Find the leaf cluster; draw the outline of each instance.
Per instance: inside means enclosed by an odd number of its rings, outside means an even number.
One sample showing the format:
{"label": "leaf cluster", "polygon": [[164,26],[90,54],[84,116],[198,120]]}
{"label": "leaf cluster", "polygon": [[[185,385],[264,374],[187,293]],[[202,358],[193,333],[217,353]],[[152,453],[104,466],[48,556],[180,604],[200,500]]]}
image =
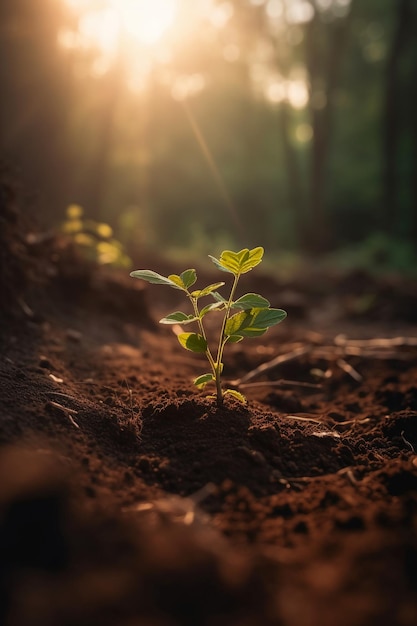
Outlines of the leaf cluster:
{"label": "leaf cluster", "polygon": [[[182,311],[174,311],[160,320],[161,324],[171,324],[186,325],[194,323],[198,328],[198,332],[183,332],[178,335],[178,340],[182,347],[193,352],[205,354],[211,367],[211,371],[196,378],[193,383],[201,388],[211,381],[216,384],[218,404],[222,402],[224,395],[230,394],[245,402],[244,397],[237,391],[228,389],[223,391],[221,387],[220,378],[223,368],[222,356],[226,344],[240,342],[245,338],[258,337],[266,333],[268,329],[284,320],[287,313],[281,309],[271,308],[268,300],[257,293],[246,293],[235,300],[235,292],[240,276],[250,271],[262,262],[264,251],[261,246],[250,250],[246,248],[236,252],[227,250],[222,252],[218,259],[212,256],[209,257],[218,269],[233,275],[233,282],[227,299],[217,291],[226,284],[222,281],[210,284],[202,289],[189,291],[197,281],[196,269],[187,269],[179,275],[173,274],[166,277],[150,270],[134,270],[130,275],[153,284],[166,285],[184,292],[192,305],[193,313],[189,314]],[[205,315],[215,311],[223,313],[222,324],[216,354],[213,353],[208,343],[204,322]],[[200,299],[209,297],[213,300],[204,306],[200,306]]]}

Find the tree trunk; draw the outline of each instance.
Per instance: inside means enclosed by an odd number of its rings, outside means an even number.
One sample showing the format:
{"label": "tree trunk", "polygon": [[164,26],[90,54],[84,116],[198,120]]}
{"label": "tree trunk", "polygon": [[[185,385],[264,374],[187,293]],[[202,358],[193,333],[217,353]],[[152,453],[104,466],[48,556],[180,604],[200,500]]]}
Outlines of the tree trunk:
{"label": "tree trunk", "polygon": [[307,231],[305,222],[302,180],[296,151],[291,143],[289,132],[290,117],[287,103],[283,102],[279,108],[279,120],[285,158],[285,164],[287,175],[287,195],[289,208],[293,212],[294,220],[295,230],[299,245],[303,248],[307,242]]}
{"label": "tree trunk", "polygon": [[[412,78],[409,83],[409,107],[410,123],[411,145],[411,153],[410,157],[411,161],[410,174],[410,222],[411,226],[410,231],[410,238],[415,251],[417,254],[417,117],[416,113],[417,109],[417,81],[413,78],[417,76],[417,50],[412,49],[413,59],[410,74]],[[414,24],[417,24],[417,10],[414,16]]]}
{"label": "tree trunk", "polygon": [[[309,201],[310,249],[314,252],[319,252],[325,249],[331,244],[326,212],[327,168],[334,108],[334,96],[338,81],[350,25],[352,10],[352,6],[350,12],[346,18],[338,20],[333,26],[326,25],[325,29],[330,29],[329,40],[326,50],[326,59],[320,52],[321,39],[324,34],[317,13],[307,28],[306,37],[306,48],[307,64],[311,89],[311,120],[313,133],[310,168],[310,196]],[[316,95],[320,90],[324,92],[323,104],[319,107],[315,99]]]}
{"label": "tree trunk", "polygon": [[395,218],[399,210],[398,185],[398,172],[397,167],[399,147],[399,139],[401,126],[400,101],[399,93],[400,89],[400,67],[403,53],[407,45],[407,41],[412,33],[412,0],[397,0],[397,23],[387,63],[385,93],[385,98],[383,160],[383,205],[382,227],[388,235],[392,235],[395,229]]}

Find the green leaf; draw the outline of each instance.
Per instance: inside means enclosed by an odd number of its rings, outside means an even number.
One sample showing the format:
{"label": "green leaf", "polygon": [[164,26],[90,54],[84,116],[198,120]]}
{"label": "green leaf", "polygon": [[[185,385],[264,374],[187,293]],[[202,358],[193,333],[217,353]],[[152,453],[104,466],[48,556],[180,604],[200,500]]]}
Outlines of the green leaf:
{"label": "green leaf", "polygon": [[238,343],[243,340],[244,337],[241,335],[232,335],[227,338],[227,343]]}
{"label": "green leaf", "polygon": [[241,268],[244,263],[248,260],[250,254],[249,249],[245,248],[238,252],[235,252],[227,250],[222,252],[220,258],[220,263],[235,274],[241,273]]}
{"label": "green leaf", "polygon": [[209,257],[218,269],[222,271],[231,273],[233,274],[234,272],[223,265],[220,260],[211,255],[208,255]]}
{"label": "green leaf", "polygon": [[209,312],[213,310],[220,309],[225,306],[223,302],[216,302],[205,306],[200,312],[200,319],[206,315]]}
{"label": "green leaf", "polygon": [[284,310],[280,309],[270,308],[263,308],[259,309],[252,309],[253,321],[252,326],[263,328],[268,328],[281,322],[286,318],[287,314]]}
{"label": "green leaf", "polygon": [[194,269],[188,269],[181,273],[180,278],[185,288],[187,289],[193,285],[197,281],[197,277],[196,270]]}
{"label": "green leaf", "polygon": [[242,334],[240,331],[250,325],[252,320],[252,316],[250,312],[243,311],[230,317],[227,321],[225,327],[225,335],[230,336]]}
{"label": "green leaf", "polygon": [[240,332],[243,337],[251,338],[258,337],[263,335],[267,332],[268,328],[248,327],[246,328],[241,330]]}
{"label": "green leaf", "polygon": [[176,284],[177,288],[184,290],[185,288],[182,280],[180,276],[175,274],[172,274],[168,276],[168,279],[172,281],[172,282]]}
{"label": "green leaf", "polygon": [[237,391],[232,389],[227,389],[223,392],[223,396],[228,395],[230,395],[235,398],[240,402],[243,404],[247,404],[247,400],[244,395]]}
{"label": "green leaf", "polygon": [[256,247],[249,251],[249,257],[243,261],[240,273],[246,273],[261,263],[262,259],[263,259],[264,251],[263,247]]}
{"label": "green leaf", "polygon": [[220,259],[210,256],[211,259],[218,269],[229,272],[235,275],[239,275],[248,272],[259,264],[262,260],[264,250],[262,247],[258,247],[251,250],[245,248],[237,252],[226,250],[221,253]]}
{"label": "green leaf", "polygon": [[184,348],[193,352],[200,353],[205,353],[207,349],[207,342],[202,335],[195,333],[182,333],[178,336],[178,340]]}
{"label": "green leaf", "polygon": [[212,296],[217,302],[226,303],[227,301],[221,294],[215,291],[211,293]]}
{"label": "green leaf", "polygon": [[248,311],[243,311],[232,316],[227,321],[225,327],[225,336],[240,335],[244,337],[255,337],[263,335],[268,328],[281,322],[286,316],[286,312],[280,309],[262,308],[255,308]]}
{"label": "green leaf", "polygon": [[149,270],[135,270],[130,273],[130,276],[136,278],[144,280],[150,283],[167,285],[174,288],[178,289],[182,289],[184,288],[170,278],[172,277],[165,277],[153,271]]}
{"label": "green leaf", "polygon": [[249,314],[250,320],[244,327],[240,329],[238,334],[240,334],[245,337],[257,337],[262,335],[266,332],[268,328],[281,322],[286,316],[286,312],[280,309],[275,309],[268,308],[264,309],[253,309]]}
{"label": "green leaf", "polygon": [[263,297],[257,294],[253,293],[248,293],[241,297],[233,303],[232,308],[237,308],[245,310],[256,308],[268,308],[270,305],[269,301]]}
{"label": "green leaf", "polygon": [[217,289],[225,284],[224,282],[218,282],[213,284],[209,285],[201,290],[194,291],[190,294],[195,298],[200,298],[210,294]]}
{"label": "green leaf", "polygon": [[164,324],[185,324],[197,321],[198,318],[192,315],[188,315],[180,311],[175,312],[170,314],[160,320],[159,319],[159,323]]}
{"label": "green leaf", "polygon": [[207,373],[198,377],[193,381],[194,385],[200,388],[204,388],[205,385],[209,382],[213,381],[214,379],[213,374],[211,373]]}

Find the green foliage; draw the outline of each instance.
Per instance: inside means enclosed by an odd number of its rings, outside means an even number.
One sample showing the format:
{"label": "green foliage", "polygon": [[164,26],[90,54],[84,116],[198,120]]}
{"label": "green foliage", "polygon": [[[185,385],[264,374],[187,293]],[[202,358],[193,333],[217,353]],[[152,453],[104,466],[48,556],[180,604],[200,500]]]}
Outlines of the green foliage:
{"label": "green foliage", "polygon": [[182,333],[178,335],[178,339],[180,343],[184,348],[193,352],[200,353],[205,353],[207,349],[207,341],[204,336],[196,333]]}
{"label": "green foliage", "polygon": [[376,232],[358,244],[339,249],[338,251],[328,257],[327,261],[332,266],[336,265],[341,268],[350,270],[360,268],[376,274],[391,272],[400,272],[406,275],[416,275],[417,259],[417,254],[412,244],[404,238],[393,237],[380,232]]}
{"label": "green foliage", "polygon": [[[197,282],[197,275],[195,269],[187,269],[179,275],[173,274],[165,277],[151,270],[138,270],[131,272],[130,276],[144,280],[150,283],[166,285],[184,292],[192,305],[193,313],[188,314],[178,310],[161,319],[159,323],[185,325],[195,322],[199,332],[183,332],[178,335],[178,341],[183,348],[196,353],[204,353],[212,370],[196,378],[193,383],[200,389],[213,382],[216,387],[216,398],[218,405],[222,404],[225,395],[230,395],[245,403],[246,399],[238,391],[230,389],[222,390],[221,377],[223,369],[223,352],[227,343],[238,343],[246,337],[257,337],[263,335],[268,329],[284,320],[287,313],[281,309],[271,308],[268,300],[256,293],[247,293],[234,301],[236,288],[241,275],[247,273],[261,263],[264,252],[262,246],[251,249],[246,248],[236,252],[227,250],[222,252],[219,259],[208,255],[219,270],[233,274],[233,282],[227,299],[216,291],[226,283],[222,282],[213,283],[202,289],[189,292],[189,288]],[[204,316],[214,311],[223,313],[222,321],[216,353],[210,348],[204,323]],[[215,301],[200,308],[200,298],[211,296]],[[231,315],[232,309],[239,309],[238,313]]]}
{"label": "green foliage", "polygon": [[131,265],[131,260],[127,255],[122,244],[113,237],[113,230],[110,225],[85,218],[83,209],[78,205],[73,204],[68,206],[66,213],[66,219],[62,226],[63,232],[70,237],[79,250],[83,257],[88,260],[103,265],[126,268]]}
{"label": "green foliage", "polygon": [[251,270],[259,264],[262,260],[264,250],[260,247],[252,249],[253,250],[244,249],[237,253],[227,250],[222,252],[219,260],[209,254],[209,256],[218,269],[231,273],[235,275],[245,273]]}

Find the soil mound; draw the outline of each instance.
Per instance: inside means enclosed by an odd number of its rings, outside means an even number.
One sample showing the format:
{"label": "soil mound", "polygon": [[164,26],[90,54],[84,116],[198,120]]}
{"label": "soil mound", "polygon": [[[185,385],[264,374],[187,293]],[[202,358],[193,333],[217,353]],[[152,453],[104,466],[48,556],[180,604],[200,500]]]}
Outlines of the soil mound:
{"label": "soil mound", "polygon": [[[27,229],[18,214],[14,189],[5,181],[0,192],[1,315],[0,418],[0,623],[6,626],[134,626],[353,626],[414,626],[417,622],[417,449],[416,427],[417,345],[413,314],[395,317],[366,298],[347,282],[337,291],[334,277],[324,276],[304,290],[300,281],[286,284],[287,300],[299,313],[260,339],[229,347],[224,378],[248,397],[246,406],[230,398],[221,409],[193,386],[192,379],[207,367],[197,356],[180,351],[175,333],[156,324],[160,311],[170,311],[172,294],[161,293],[155,301],[148,290],[125,275],[87,264],[70,242],[59,235]],[[261,290],[275,306],[283,306],[279,283],[264,275]],[[388,301],[376,283],[370,284],[378,302]],[[396,286],[406,294],[408,282]]]}

